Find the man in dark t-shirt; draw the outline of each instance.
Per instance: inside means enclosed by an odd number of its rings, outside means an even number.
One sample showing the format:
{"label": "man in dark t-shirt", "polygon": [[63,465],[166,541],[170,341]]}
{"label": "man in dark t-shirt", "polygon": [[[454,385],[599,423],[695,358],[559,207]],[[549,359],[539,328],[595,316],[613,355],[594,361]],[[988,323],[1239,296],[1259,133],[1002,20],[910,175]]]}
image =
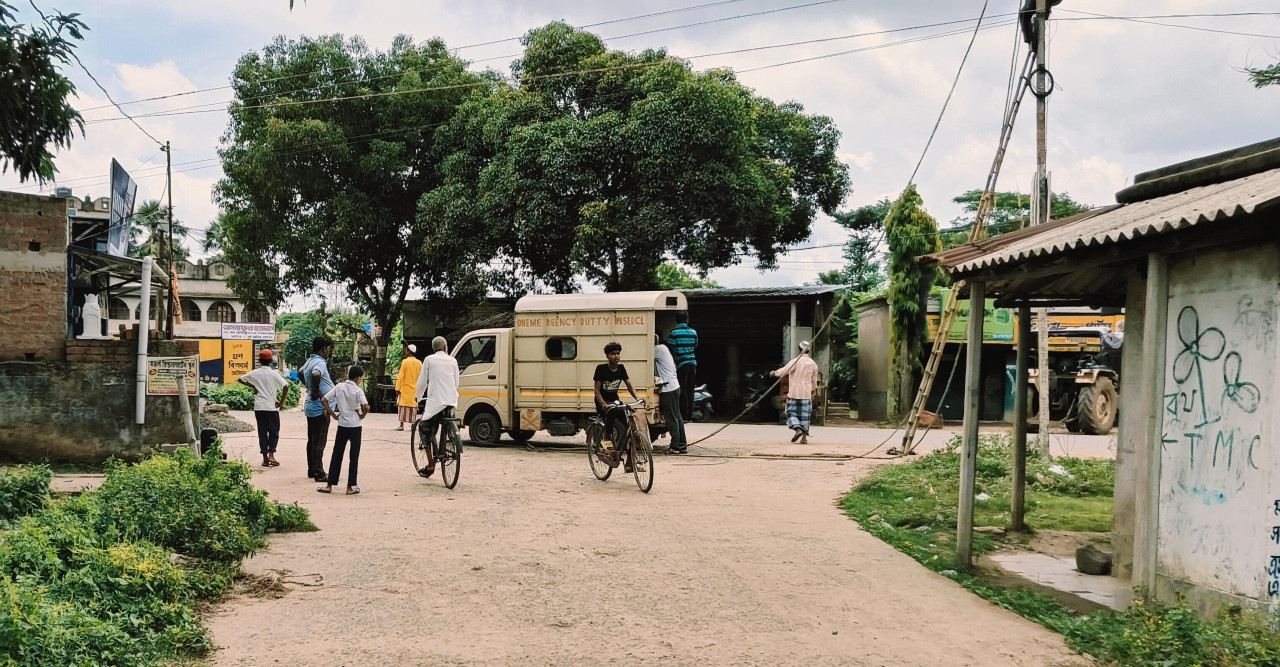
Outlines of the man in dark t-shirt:
{"label": "man in dark t-shirt", "polygon": [[620,416],[620,411],[609,412],[609,405],[619,399],[618,392],[624,383],[634,402],[639,400],[625,368],[620,362],[622,347],[618,342],[610,342],[604,347],[607,363],[598,364],[594,374],[594,389],[595,401],[598,412],[605,417],[606,439],[612,440],[615,430],[613,425]]}

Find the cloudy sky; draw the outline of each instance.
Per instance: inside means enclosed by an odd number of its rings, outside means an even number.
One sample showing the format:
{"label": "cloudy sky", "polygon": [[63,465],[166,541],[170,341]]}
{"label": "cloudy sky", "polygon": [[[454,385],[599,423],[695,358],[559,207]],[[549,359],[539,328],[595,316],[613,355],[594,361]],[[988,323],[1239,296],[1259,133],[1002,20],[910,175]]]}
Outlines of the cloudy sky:
{"label": "cloudy sky", "polygon": [[[619,51],[663,46],[700,68],[730,67],[762,96],[801,102],[810,112],[832,116],[843,135],[841,156],[850,167],[853,186],[845,207],[857,207],[901,192],[924,146],[983,5],[982,0],[660,0],[620,3],[573,0],[516,1],[299,0],[291,12],[287,0],[222,0],[215,2],[141,0],[37,1],[42,8],[79,12],[91,29],[78,52],[117,103],[185,92],[169,99],[125,105],[127,112],[141,114],[227,101],[229,75],[238,56],[260,48],[275,35],[359,34],[379,50],[402,32],[422,40],[437,35],[480,68],[504,70],[520,49],[514,37],[556,18],[593,29]],[[1164,15],[1280,11],[1273,0],[1162,1],[1067,0],[1054,12],[1049,57],[1057,88],[1049,104],[1049,158],[1054,190],[1095,205],[1107,204],[1136,172],[1280,135],[1280,86],[1257,91],[1239,69],[1280,60],[1280,15],[1169,17]],[[989,0],[988,28],[980,32],[941,127],[916,180],[929,210],[944,226],[960,213],[950,198],[982,185],[994,151],[1016,29],[1009,22],[1018,0]],[[59,184],[73,188],[76,195],[106,196],[109,161],[114,157],[139,180],[139,198],[158,198],[163,188],[163,157],[149,138],[121,117],[84,73],[71,71],[88,126],[86,136],[58,156]],[[215,152],[227,120],[225,111],[140,119],[153,136],[174,142],[174,211],[197,230],[217,216],[209,191],[220,174]],[[838,247],[790,252],[778,270],[762,273],[749,264],[713,272],[711,277],[728,286],[800,284],[814,280],[819,271],[839,267]],[[1034,108],[1028,96],[1002,175],[1001,189],[1028,191],[1034,172]],[[843,242],[841,227],[823,218],[804,247]],[[9,174],[0,176],[0,189],[37,191]],[[810,43],[722,55],[703,55],[798,42]],[[24,2],[18,6],[20,20],[30,20],[32,12]],[[961,30],[966,32],[898,44],[905,40]],[[1095,15],[1160,18],[1133,20],[1099,19]]]}

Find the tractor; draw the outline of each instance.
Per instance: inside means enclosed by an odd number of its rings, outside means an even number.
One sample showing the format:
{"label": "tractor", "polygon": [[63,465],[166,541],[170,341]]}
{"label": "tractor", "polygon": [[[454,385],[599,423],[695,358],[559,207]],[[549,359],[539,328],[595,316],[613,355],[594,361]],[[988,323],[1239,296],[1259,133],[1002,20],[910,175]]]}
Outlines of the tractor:
{"label": "tractor", "polygon": [[[1119,397],[1122,335],[1102,325],[1053,329],[1049,334],[1049,378],[1050,418],[1064,423],[1070,432],[1094,435],[1108,434],[1115,424],[1119,409]],[[1028,409],[1028,418],[1033,424],[1039,408],[1040,377],[1033,361],[1029,379],[1032,394]]]}

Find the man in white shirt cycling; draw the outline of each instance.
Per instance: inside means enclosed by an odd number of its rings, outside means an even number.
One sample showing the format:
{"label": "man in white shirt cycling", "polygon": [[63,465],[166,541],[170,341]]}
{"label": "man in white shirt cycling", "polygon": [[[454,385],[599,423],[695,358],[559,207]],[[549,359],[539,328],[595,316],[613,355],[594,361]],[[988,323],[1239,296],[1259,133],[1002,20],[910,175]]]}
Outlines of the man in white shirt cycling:
{"label": "man in white shirt cycling", "polygon": [[421,476],[430,477],[435,471],[434,449],[432,445],[443,424],[446,408],[456,408],[458,403],[458,390],[460,370],[456,360],[447,351],[447,341],[438,335],[431,342],[434,352],[424,360],[416,387],[416,392],[421,420],[418,436],[426,446],[427,466],[418,471]]}

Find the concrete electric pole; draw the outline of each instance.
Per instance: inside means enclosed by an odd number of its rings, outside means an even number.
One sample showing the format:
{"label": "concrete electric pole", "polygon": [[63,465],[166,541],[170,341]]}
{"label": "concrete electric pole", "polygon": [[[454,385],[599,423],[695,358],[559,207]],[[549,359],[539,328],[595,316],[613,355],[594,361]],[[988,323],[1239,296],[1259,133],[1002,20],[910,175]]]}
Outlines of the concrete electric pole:
{"label": "concrete electric pole", "polygon": [[[1049,10],[1049,0],[1036,0],[1035,31],[1036,67],[1035,71],[1034,92],[1037,99],[1037,166],[1033,224],[1044,224],[1049,220],[1051,198],[1047,165],[1047,98],[1050,91],[1047,87],[1047,29]],[[1038,355],[1038,388],[1039,392],[1037,454],[1043,459],[1049,456],[1050,393],[1049,344],[1049,327],[1048,308],[1036,308],[1037,351]]]}

